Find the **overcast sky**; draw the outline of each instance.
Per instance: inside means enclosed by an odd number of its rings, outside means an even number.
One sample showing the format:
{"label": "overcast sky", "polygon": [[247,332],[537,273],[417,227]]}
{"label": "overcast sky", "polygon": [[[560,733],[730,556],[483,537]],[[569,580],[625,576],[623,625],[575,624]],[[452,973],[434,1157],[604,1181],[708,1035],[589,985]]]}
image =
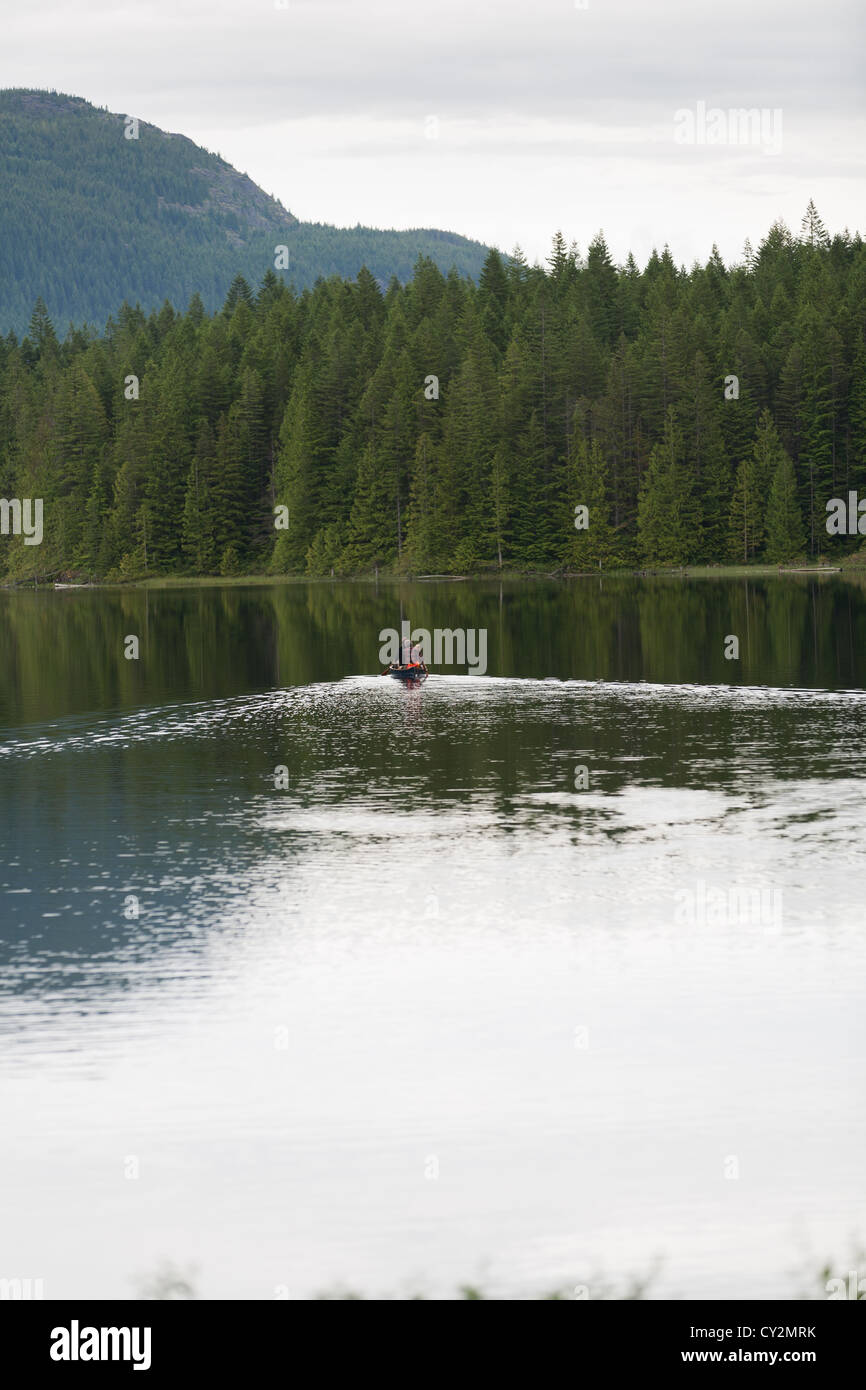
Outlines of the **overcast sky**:
{"label": "overcast sky", "polygon": [[[777,216],[795,229],[811,196],[829,228],[866,231],[866,3],[862,0],[478,0],[28,0],[0,0],[0,86],[55,88],[189,136],[249,174],[301,219],[387,227],[442,226],[510,250],[518,242],[531,260],[545,258],[557,227],[583,250],[600,227],[618,261],[632,249],[640,262],[666,241],[680,263],[705,258],[715,240],[727,261],[738,258],[745,237],[757,243]],[[764,112],[749,142],[727,113],[744,107]]]}

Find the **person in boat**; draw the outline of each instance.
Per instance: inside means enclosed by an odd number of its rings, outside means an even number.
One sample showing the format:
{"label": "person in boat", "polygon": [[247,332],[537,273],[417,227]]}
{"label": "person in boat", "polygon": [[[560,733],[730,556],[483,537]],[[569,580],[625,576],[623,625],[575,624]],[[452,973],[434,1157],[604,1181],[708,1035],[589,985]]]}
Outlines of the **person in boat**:
{"label": "person in boat", "polygon": [[401,664],[404,668],[411,665],[419,665],[424,674],[427,674],[427,669],[425,661],[424,663],[421,644],[406,637],[402,643],[401,648]]}

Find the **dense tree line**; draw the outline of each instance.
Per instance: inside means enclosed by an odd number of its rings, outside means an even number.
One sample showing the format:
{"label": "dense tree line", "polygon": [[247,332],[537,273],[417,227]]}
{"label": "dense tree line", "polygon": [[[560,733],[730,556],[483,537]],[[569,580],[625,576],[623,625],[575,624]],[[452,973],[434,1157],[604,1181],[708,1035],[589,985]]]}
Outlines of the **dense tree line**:
{"label": "dense tree line", "polygon": [[15,89],[0,92],[0,332],[25,333],[36,297],[41,297],[57,327],[86,322],[103,323],[123,299],[157,309],[166,298],[185,305],[196,292],[209,312],[220,307],[236,272],[256,285],[268,268],[279,268],[280,276],[300,290],[333,273],[352,278],[364,264],[384,286],[393,274],[406,281],[419,254],[475,277],[479,273],[487,248],[464,237],[433,230],[398,231],[304,223],[225,161],[182,136],[96,108],[84,100],[56,93]]}
{"label": "dense tree line", "polygon": [[353,282],[331,277],[298,294],[269,272],[256,293],[238,276],[221,311],[209,317],[197,297],[183,314],[166,304],[157,314],[124,305],[100,335],[77,329],[61,344],[41,304],[24,340],[0,339],[0,497],[43,497],[46,535],[38,548],[17,537],[0,540],[0,560],[11,577],[62,572],[123,578],[160,573],[356,573],[384,567],[414,573],[768,560],[846,554],[862,539],[826,534],[826,502],[866,486],[866,253],[860,237],[828,236],[811,204],[798,238],[776,223],[761,244],[729,269],[715,249],[705,265],[678,269],[668,251],[615,268],[600,234],[582,257],[557,234],[546,268],[489,252],[477,285],[422,258],[407,285],[394,279],[384,293],[366,269]]}

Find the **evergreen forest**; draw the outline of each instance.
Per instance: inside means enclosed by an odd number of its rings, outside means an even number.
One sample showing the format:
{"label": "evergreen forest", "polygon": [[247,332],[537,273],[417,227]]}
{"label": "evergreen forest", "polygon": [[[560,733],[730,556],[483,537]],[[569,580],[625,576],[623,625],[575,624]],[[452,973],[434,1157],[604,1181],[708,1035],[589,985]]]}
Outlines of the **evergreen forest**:
{"label": "evergreen forest", "polygon": [[34,308],[26,336],[0,338],[0,498],[43,498],[44,538],[37,546],[21,535],[0,536],[0,574],[13,581],[42,577],[123,580],[162,575],[570,572],[624,567],[840,560],[863,544],[860,534],[827,534],[827,502],[866,489],[866,249],[859,236],[828,233],[811,203],[796,234],[778,222],[731,267],[714,250],[705,264],[679,268],[666,248],[640,269],[632,258],[616,266],[600,233],[582,253],[558,232],[544,267],[490,250],[476,282],[420,256],[406,284],[394,276],[384,290],[366,267],[350,280],[333,275],[299,291],[269,270],[257,286],[236,275],[223,306],[210,314],[197,294],[182,311],[168,303],[149,314],[124,302],[101,331],[76,327],[61,339],[43,302]]}

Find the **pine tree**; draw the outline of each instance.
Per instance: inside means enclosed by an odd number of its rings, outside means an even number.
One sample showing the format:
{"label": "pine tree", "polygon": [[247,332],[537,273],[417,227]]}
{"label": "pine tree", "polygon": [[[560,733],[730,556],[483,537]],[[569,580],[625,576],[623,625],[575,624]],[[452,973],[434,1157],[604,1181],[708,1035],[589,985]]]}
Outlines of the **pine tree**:
{"label": "pine tree", "polygon": [[497,567],[501,572],[506,551],[509,518],[511,503],[511,475],[508,452],[504,445],[499,444],[494,453],[491,467],[490,490],[492,537],[496,550]]}
{"label": "pine tree", "polygon": [[747,456],[737,466],[729,522],[729,554],[731,559],[747,563],[756,553],[763,539],[765,498],[757,481],[753,457]]}
{"label": "pine tree", "polygon": [[618,293],[618,277],[612,263],[604,236],[601,230],[588,245],[586,274],[582,278],[590,322],[594,336],[598,342],[609,348],[614,344],[619,331],[617,307]]}
{"label": "pine tree", "polygon": [[111,479],[107,461],[103,457],[94,465],[91,489],[87,499],[84,524],[75,563],[91,577],[105,575],[111,568],[115,558],[111,543],[110,533],[105,523],[111,496]]}
{"label": "pine tree", "polygon": [[216,509],[215,486],[217,472],[216,447],[210,426],[205,422],[200,433],[188,476],[184,506],[182,536],[183,551],[190,569],[197,574],[209,574],[215,572],[219,559],[216,534]]}
{"label": "pine tree", "polygon": [[223,309],[224,316],[231,318],[240,303],[250,306],[253,304],[253,295],[250,287],[243,275],[237,274],[232,281]]}
{"label": "pine tree", "polygon": [[[91,543],[85,540],[86,518],[95,478],[102,480],[101,462],[108,437],[108,426],[102,402],[92,380],[79,359],[65,375],[58,393],[56,409],[57,418],[56,433],[60,456],[56,480],[56,496],[63,503],[57,510],[57,523],[62,550],[68,564],[83,560],[89,564],[95,563],[92,543],[97,535],[93,508],[98,502],[91,503]],[[105,493],[100,490],[100,506],[107,504],[108,488],[106,479]]]}
{"label": "pine tree", "polygon": [[410,569],[416,573],[447,568],[452,557],[455,528],[454,500],[443,474],[441,456],[430,434],[426,432],[419,436],[411,471],[409,512],[407,518],[407,558]]}
{"label": "pine tree", "polygon": [[278,533],[270,567],[276,572],[298,571],[304,566],[306,554],[321,524],[319,501],[323,432],[317,409],[315,394],[315,357],[308,353],[299,365],[292,392],[281,425],[275,472],[274,495],[276,504],[287,506],[289,515],[289,528]]}
{"label": "pine tree", "polygon": [[683,420],[691,475],[700,497],[702,517],[702,537],[700,557],[708,562],[717,561],[725,554],[732,481],[721,425],[722,412],[726,404],[711,381],[708,364],[700,351],[694,359],[687,395],[683,404]]}
{"label": "pine tree", "polygon": [[43,299],[40,295],[36,300],[29,324],[28,336],[41,356],[45,355],[56,356],[58,348],[56,332]]}
{"label": "pine tree", "polygon": [[638,544],[645,561],[673,565],[686,565],[699,554],[701,546],[701,523],[700,504],[695,490],[694,481],[687,468],[684,438],[672,407],[666,417],[663,439],[652,450],[648,471],[641,489],[638,508]]}
{"label": "pine tree", "polygon": [[509,281],[499,253],[494,248],[487,256],[480,276],[478,297],[482,328],[486,338],[501,355],[507,344],[508,332],[506,319],[509,299]]}
{"label": "pine tree", "polygon": [[574,259],[569,252],[565,239],[561,230],[557,230],[553,237],[551,254],[548,259],[552,280],[556,283],[564,284],[570,278],[569,273],[574,267]]}
{"label": "pine tree", "polygon": [[800,237],[801,241],[813,248],[820,247],[826,247],[829,243],[829,236],[812,199],[810,199],[805,213],[802,220]]}
{"label": "pine tree", "polygon": [[754,557],[763,545],[768,521],[771,488],[782,463],[787,458],[770,412],[765,409],[759,419],[751,451],[738,465],[730,516],[729,535],[731,557],[746,562]]}
{"label": "pine tree", "polygon": [[149,373],[146,378],[147,387],[143,400],[148,443],[148,465],[143,487],[143,501],[147,504],[141,518],[142,547],[146,544],[149,573],[169,572],[182,562],[182,525],[186,487],[192,453],[188,391],[189,373],[183,360],[173,350],[167,350],[159,368]]}
{"label": "pine tree", "polygon": [[850,478],[846,480],[846,484],[866,494],[866,338],[861,335],[857,348],[852,370],[849,400],[849,413],[851,448],[851,467]]}
{"label": "pine tree", "polygon": [[341,567],[351,572],[396,565],[398,557],[396,515],[395,473],[387,460],[371,441],[364,449],[360,460],[352,509],[347,525],[346,544],[340,558]]}
{"label": "pine tree", "polygon": [[[577,443],[570,471],[572,509],[567,518],[570,527],[569,544],[563,547],[566,564],[571,568],[582,569],[602,567],[609,562],[613,549],[613,536],[610,520],[610,507],[607,495],[605,462],[598,440],[590,445],[582,438]],[[577,525],[585,520],[587,525]]]}
{"label": "pine tree", "polygon": [[805,552],[806,539],[797,494],[797,483],[792,461],[786,453],[782,452],[779,457],[770,491],[767,522],[766,558],[773,563],[790,561]]}

